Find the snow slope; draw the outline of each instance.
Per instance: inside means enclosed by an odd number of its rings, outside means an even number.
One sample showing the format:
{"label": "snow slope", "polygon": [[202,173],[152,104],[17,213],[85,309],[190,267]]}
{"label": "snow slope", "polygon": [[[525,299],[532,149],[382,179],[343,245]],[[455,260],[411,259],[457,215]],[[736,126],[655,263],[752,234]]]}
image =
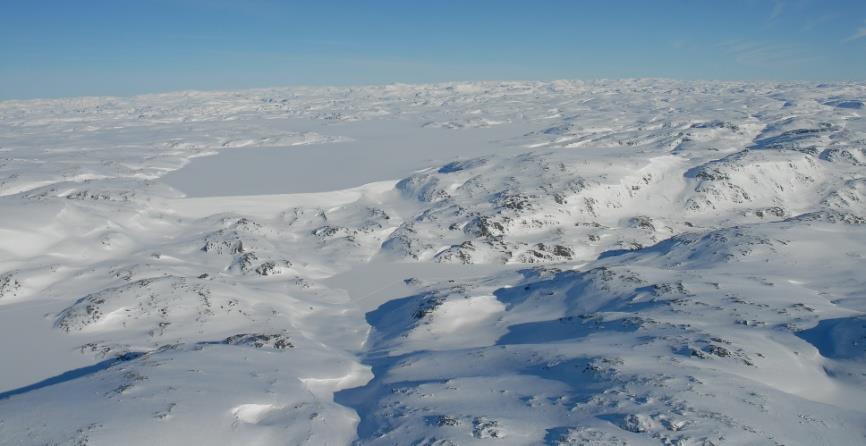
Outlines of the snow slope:
{"label": "snow slope", "polygon": [[131,97],[0,102],[0,443],[5,444],[589,444],[860,444],[866,441],[866,124],[861,117],[866,84],[736,83],[625,80],[621,81],[492,82],[176,93]]}

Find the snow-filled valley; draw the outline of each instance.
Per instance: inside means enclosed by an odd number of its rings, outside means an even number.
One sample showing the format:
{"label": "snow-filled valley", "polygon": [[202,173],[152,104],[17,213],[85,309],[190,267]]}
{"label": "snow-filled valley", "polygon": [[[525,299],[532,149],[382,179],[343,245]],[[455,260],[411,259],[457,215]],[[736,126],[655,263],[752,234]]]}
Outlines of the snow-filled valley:
{"label": "snow-filled valley", "polygon": [[332,88],[293,88],[0,102],[0,445],[232,444],[243,445],[724,445],[856,445],[866,441],[866,83],[623,81],[489,82]]}

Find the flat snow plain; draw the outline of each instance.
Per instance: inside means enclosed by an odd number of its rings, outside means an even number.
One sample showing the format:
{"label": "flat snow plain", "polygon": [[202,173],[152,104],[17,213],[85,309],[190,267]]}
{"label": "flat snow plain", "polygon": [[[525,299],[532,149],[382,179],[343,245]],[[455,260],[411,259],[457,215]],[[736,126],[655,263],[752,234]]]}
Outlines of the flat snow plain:
{"label": "flat snow plain", "polygon": [[0,102],[0,444],[472,445],[579,445],[866,444],[866,84],[736,83],[627,80],[622,81],[491,82],[337,88],[301,88]]}

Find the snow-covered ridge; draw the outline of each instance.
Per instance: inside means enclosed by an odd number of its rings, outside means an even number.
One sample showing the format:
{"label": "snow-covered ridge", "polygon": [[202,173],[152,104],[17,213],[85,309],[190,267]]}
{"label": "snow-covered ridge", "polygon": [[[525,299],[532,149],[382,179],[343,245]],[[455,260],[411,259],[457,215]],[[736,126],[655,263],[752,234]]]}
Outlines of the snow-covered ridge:
{"label": "snow-covered ridge", "polygon": [[[866,329],[866,125],[861,116],[866,95],[864,84],[736,83],[629,80],[625,81],[492,82],[174,93],[133,97],[0,102],[0,321],[6,365],[0,380],[0,437],[10,444],[488,444],[860,444],[866,439]],[[188,198],[159,179],[200,157],[222,151],[327,144],[348,140],[340,131],[346,123],[375,130],[383,122],[472,138],[478,130],[497,137],[486,153],[441,160],[397,178],[338,191],[274,195]],[[420,145],[383,134],[380,142],[409,152]],[[356,283],[331,279],[373,265]],[[453,264],[479,269],[477,274],[454,274]],[[332,176],[327,165],[308,168]]]}

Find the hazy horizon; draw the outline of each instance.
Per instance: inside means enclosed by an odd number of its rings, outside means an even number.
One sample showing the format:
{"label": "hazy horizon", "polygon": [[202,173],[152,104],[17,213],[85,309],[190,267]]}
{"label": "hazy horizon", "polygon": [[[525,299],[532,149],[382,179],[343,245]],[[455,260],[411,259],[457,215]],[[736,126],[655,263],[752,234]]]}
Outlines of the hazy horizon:
{"label": "hazy horizon", "polygon": [[86,96],[120,96],[188,90],[218,90],[302,86],[352,86],[400,83],[435,83],[451,81],[658,78],[735,81],[856,81],[866,79],[866,3],[853,1],[777,0],[740,0],[723,4],[672,0],[650,3],[627,0],[612,2],[567,2],[550,0],[529,4],[513,1],[442,2],[418,4],[382,0],[362,5],[337,0],[314,5],[260,0],[241,4],[195,0],[175,2],[160,0],[131,4],[97,1],[71,3],[49,0],[4,5],[0,20],[0,35],[5,43],[0,50],[0,100]]}

